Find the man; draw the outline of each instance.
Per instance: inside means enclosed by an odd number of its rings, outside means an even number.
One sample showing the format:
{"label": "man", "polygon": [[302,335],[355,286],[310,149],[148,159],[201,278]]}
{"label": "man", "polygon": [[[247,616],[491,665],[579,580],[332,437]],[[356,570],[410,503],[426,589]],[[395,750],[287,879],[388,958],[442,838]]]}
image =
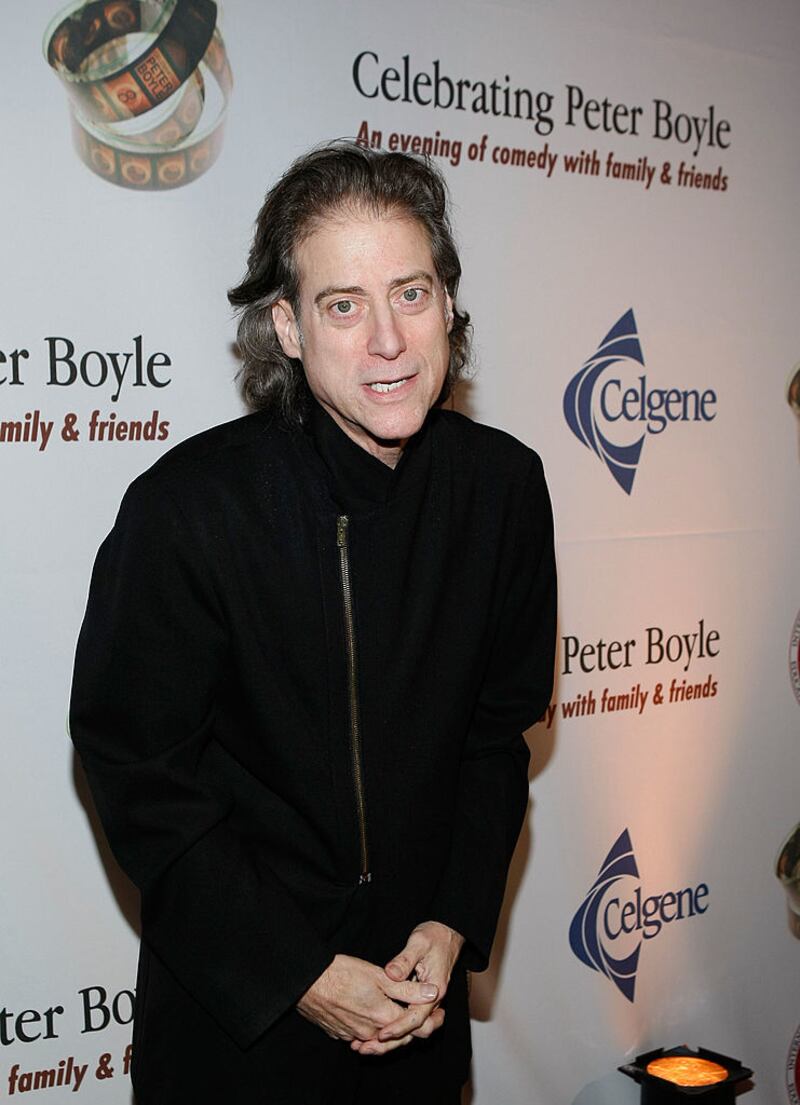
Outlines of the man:
{"label": "man", "polygon": [[447,217],[445,187],[437,171],[422,160],[336,142],[299,159],[269,193],[259,216],[247,277],[229,296],[239,309],[245,393],[257,412],[176,447],[133,484],[98,558],[76,660],[71,725],[110,843],[142,893],[142,938],[134,1032],[134,1085],[139,1105],[382,1103],[394,1101],[454,1105],[467,1075],[470,1051],[465,971],[486,967],[510,860],[527,804],[527,749],[521,733],[542,714],[551,690],[555,604],[551,515],[539,459],[516,440],[440,408],[466,361],[468,317],[455,306],[460,268]]}

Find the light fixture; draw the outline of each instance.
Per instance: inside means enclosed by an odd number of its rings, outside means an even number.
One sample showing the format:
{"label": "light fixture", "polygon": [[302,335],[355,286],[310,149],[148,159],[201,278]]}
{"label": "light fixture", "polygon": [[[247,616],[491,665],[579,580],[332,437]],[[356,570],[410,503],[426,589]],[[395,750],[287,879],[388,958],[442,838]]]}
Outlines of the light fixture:
{"label": "light fixture", "polygon": [[697,1105],[733,1105],[735,1098],[735,1086],[750,1077],[753,1072],[742,1066],[739,1060],[699,1047],[695,1051],[685,1045],[669,1049],[660,1048],[640,1055],[631,1063],[620,1066],[619,1070],[641,1084],[641,1105],[689,1105],[687,1098],[701,1098]]}

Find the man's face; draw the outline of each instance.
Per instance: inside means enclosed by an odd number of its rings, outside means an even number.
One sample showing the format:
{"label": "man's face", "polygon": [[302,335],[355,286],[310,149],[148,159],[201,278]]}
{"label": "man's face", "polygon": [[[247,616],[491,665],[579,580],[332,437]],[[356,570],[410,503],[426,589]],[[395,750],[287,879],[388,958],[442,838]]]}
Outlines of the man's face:
{"label": "man's face", "polygon": [[388,464],[395,465],[406,440],[419,430],[440,393],[448,369],[452,303],[436,275],[426,231],[416,220],[403,215],[357,212],[330,216],[299,246],[296,257],[299,279],[299,319],[285,299],[271,309],[283,352],[302,361],[310,389],[319,402],[350,438]]}

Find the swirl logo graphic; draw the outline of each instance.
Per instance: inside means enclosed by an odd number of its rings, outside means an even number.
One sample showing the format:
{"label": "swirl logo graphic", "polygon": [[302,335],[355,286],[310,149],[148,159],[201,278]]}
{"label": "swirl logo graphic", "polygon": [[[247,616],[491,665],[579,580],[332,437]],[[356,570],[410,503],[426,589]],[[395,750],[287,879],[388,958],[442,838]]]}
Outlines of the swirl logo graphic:
{"label": "swirl logo graphic", "polygon": [[68,96],[74,145],[82,161],[102,179],[136,190],[165,190],[195,181],[214,163],[222,147],[225,117],[233,83],[224,43],[218,28],[218,7],[214,0],[89,0],[69,6],[52,21],[45,35],[44,48],[47,61],[60,78]]}
{"label": "swirl logo graphic", "polygon": [[794,622],[790,639],[789,650],[789,668],[792,685],[796,699],[800,704],[800,613],[799,611]]}
{"label": "swirl logo graphic", "polygon": [[644,434],[628,445],[616,445],[601,433],[593,401],[594,390],[601,375],[612,365],[626,359],[644,366],[644,359],[638,336],[633,310],[629,309],[618,321],[601,342],[596,353],[588,360],[570,382],[565,392],[563,403],[565,417],[570,428],[579,440],[603,461],[618,484],[627,494],[631,493],[644,441]]}
{"label": "swirl logo graphic", "polygon": [[618,958],[610,953],[601,941],[602,930],[599,921],[599,915],[608,893],[623,877],[640,878],[628,830],[625,829],[612,847],[602,864],[595,882],[572,920],[569,933],[570,946],[578,958],[587,966],[602,973],[613,982],[624,996],[633,1003],[641,939],[624,958]]}
{"label": "swirl logo graphic", "polygon": [[564,393],[563,410],[568,425],[578,440],[599,458],[620,488],[630,496],[638,469],[646,436],[660,434],[671,424],[677,422],[711,422],[716,416],[717,394],[711,389],[650,388],[643,370],[645,363],[633,309],[629,309],[619,319],[602,340],[597,350],[570,381]]}
{"label": "swirl logo graphic", "polygon": [[596,879],[572,920],[569,931],[570,947],[579,960],[588,967],[605,975],[630,1002],[634,1001],[641,946],[659,934],[665,925],[706,913],[708,906],[709,886],[705,883],[644,897],[629,832],[626,828],[617,839],[602,863]]}

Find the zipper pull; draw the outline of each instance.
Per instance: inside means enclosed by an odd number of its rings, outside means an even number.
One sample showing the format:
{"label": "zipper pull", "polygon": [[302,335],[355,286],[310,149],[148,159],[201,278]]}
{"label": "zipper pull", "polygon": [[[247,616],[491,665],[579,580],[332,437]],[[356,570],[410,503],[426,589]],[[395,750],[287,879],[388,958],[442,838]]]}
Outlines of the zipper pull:
{"label": "zipper pull", "polygon": [[348,521],[349,523],[348,515],[337,516],[337,545],[340,549],[347,548]]}

